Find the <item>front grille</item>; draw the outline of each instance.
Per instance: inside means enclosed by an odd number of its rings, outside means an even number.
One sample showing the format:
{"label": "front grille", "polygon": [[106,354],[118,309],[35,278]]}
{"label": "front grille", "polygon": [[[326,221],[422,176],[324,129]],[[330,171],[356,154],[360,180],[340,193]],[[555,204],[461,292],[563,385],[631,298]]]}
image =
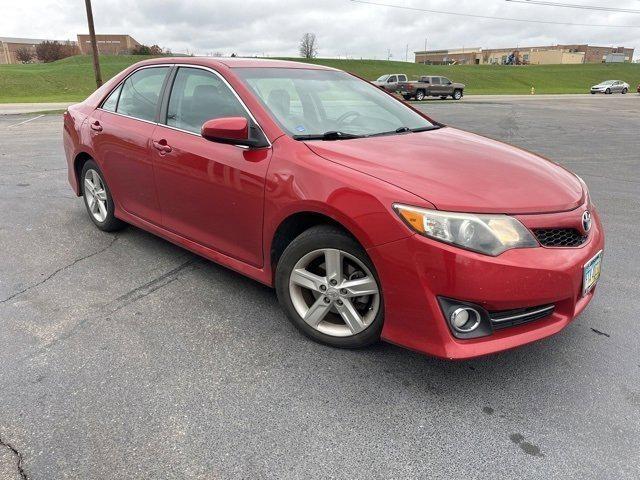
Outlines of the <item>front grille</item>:
{"label": "front grille", "polygon": [[587,240],[587,235],[584,235],[576,229],[572,228],[539,228],[533,230],[536,237],[542,246],[549,247],[577,247],[583,244]]}
{"label": "front grille", "polygon": [[552,314],[556,306],[552,304],[542,306],[518,309],[506,311],[494,312],[489,312],[491,323],[494,329],[500,329],[523,324],[546,317]]}

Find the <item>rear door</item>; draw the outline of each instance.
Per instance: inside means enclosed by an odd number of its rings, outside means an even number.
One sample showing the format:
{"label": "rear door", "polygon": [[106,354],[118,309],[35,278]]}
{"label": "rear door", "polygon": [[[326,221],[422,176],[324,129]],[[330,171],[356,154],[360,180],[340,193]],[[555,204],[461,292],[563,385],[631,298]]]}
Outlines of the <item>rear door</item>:
{"label": "rear door", "polygon": [[95,154],[118,206],[127,212],[152,223],[160,225],[160,211],[154,179],[154,170],[150,150],[150,140],[155,129],[161,94],[170,66],[153,66],[140,68],[119,85],[99,108],[99,118],[93,119],[91,124]]}
{"label": "rear door", "polygon": [[153,136],[152,146],[163,227],[201,245],[256,266],[262,266],[262,227],[265,179],[272,148],[252,149],[209,141],[201,136],[201,127],[208,119],[245,116],[255,128],[255,122],[235,93],[219,74],[207,69],[181,65],[176,71],[160,123]]}
{"label": "rear door", "polygon": [[431,77],[431,83],[430,94],[436,96],[442,95],[443,93],[443,88],[441,84],[441,77]]}

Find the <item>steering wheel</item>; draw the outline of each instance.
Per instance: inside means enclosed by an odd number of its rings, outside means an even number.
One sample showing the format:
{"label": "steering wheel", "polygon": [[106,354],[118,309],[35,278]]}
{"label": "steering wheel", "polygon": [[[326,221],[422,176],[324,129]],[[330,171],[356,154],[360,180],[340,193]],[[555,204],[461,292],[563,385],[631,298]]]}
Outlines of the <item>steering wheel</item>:
{"label": "steering wheel", "polygon": [[353,117],[354,119],[362,115],[360,113],[356,111],[347,111],[347,112],[341,115],[335,122],[339,125],[344,123],[346,119]]}

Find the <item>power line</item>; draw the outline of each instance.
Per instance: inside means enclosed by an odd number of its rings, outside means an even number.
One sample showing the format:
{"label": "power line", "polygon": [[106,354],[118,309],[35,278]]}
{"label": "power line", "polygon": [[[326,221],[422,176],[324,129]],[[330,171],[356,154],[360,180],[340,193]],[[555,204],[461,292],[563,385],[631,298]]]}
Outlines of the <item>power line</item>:
{"label": "power line", "polygon": [[384,7],[438,14],[476,18],[484,19],[530,23],[545,24],[569,26],[597,27],[614,28],[640,28],[640,25],[618,25],[596,24],[588,24],[550,21],[503,17],[464,13],[449,11],[436,10],[405,6],[401,5],[375,2],[363,0],[349,0],[355,3]]}
{"label": "power line", "polygon": [[558,7],[600,11],[640,14],[640,10],[634,9],[628,9],[612,7],[571,4],[555,2],[534,0],[505,0],[508,2],[525,4],[534,5]]}

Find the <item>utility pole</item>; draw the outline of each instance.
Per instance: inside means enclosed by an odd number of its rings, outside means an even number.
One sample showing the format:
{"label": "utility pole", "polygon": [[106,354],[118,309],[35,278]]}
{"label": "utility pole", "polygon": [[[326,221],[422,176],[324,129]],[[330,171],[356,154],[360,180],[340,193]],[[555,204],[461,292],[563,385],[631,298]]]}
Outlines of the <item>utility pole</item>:
{"label": "utility pole", "polygon": [[424,59],[424,63],[426,66],[427,62],[427,57],[426,53],[427,49],[427,37],[425,37],[424,48],[425,54]]}
{"label": "utility pole", "polygon": [[90,37],[92,46],[93,58],[93,64],[97,88],[102,87],[102,78],[100,68],[99,59],[99,55],[96,38],[92,11],[91,0],[85,0],[88,24]]}

